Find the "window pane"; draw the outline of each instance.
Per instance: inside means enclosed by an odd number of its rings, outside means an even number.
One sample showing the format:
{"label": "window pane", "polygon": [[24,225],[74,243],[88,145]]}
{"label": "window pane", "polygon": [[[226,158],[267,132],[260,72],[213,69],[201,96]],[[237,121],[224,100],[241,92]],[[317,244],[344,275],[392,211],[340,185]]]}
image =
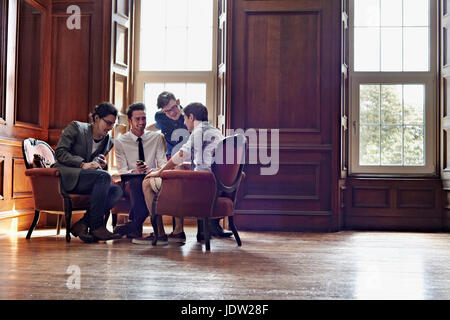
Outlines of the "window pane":
{"label": "window pane", "polygon": [[424,125],[424,100],[425,96],[424,89],[424,85],[404,85],[404,122],[406,125],[415,124]]}
{"label": "window pane", "polygon": [[381,155],[381,165],[402,165],[402,126],[383,126],[381,129],[381,146],[382,150]]}
{"label": "window pane", "polygon": [[403,6],[404,26],[429,26],[429,0],[403,0]]}
{"label": "window pane", "polygon": [[145,0],[141,2],[141,29],[146,30],[150,30],[147,28],[156,26],[159,27],[164,27],[166,24],[166,0],[153,0],[151,1]]}
{"label": "window pane", "polygon": [[355,14],[355,23],[354,21],[355,26],[380,26],[380,0],[355,0],[354,6]]}
{"label": "window pane", "polygon": [[380,28],[355,28],[354,37],[355,35],[354,52],[354,63],[354,67],[355,71],[380,71]]}
{"label": "window pane", "polygon": [[381,0],[381,26],[402,26],[402,0]]}
{"label": "window pane", "polygon": [[[167,27],[185,27],[187,24],[187,6],[188,2],[185,0],[165,0],[167,7],[167,12],[166,10],[167,18],[166,16],[167,22]],[[143,2],[147,1],[149,0],[145,0]]]}
{"label": "window pane", "polygon": [[377,72],[429,71],[429,34],[430,30],[429,17],[430,12],[428,0],[354,0],[355,5],[354,18],[355,23],[354,32],[354,71]]}
{"label": "window pane", "polygon": [[139,66],[141,71],[212,71],[212,56],[213,46],[212,42],[213,24],[213,0],[145,0],[141,2],[140,55],[140,62]]}
{"label": "window pane", "polygon": [[429,28],[423,27],[405,27],[403,33],[404,44],[403,71],[428,71],[429,59],[429,39],[428,41]]}
{"label": "window pane", "polygon": [[381,28],[381,71],[402,71],[402,27],[396,28]]}
{"label": "window pane", "polygon": [[163,70],[165,65],[165,60],[164,49],[166,44],[165,33],[165,28],[156,27],[152,28],[150,32],[147,32],[145,37],[141,37],[140,46],[140,70]]}
{"label": "window pane", "polygon": [[381,120],[382,124],[402,124],[402,85],[381,85]]}
{"label": "window pane", "polygon": [[404,148],[405,165],[425,165],[424,154],[424,126],[407,126],[404,130],[405,150]]}
{"label": "window pane", "polygon": [[360,85],[360,124],[379,124],[380,122],[379,116],[380,112],[380,85]]}
{"label": "window pane", "polygon": [[188,47],[187,51],[188,69],[195,70],[205,70],[203,71],[211,70],[212,66],[212,28],[199,28],[195,27],[188,29]]}
{"label": "window pane", "polygon": [[360,165],[380,165],[380,151],[379,146],[380,148],[379,133],[379,126],[364,126],[364,125],[360,127]]}
{"label": "window pane", "polygon": [[200,27],[211,28],[213,25],[213,14],[212,16],[213,8],[213,0],[188,0],[188,26],[191,27],[196,27],[194,26]]}
{"label": "window pane", "polygon": [[206,83],[187,83],[186,90],[186,101],[185,105],[186,105],[193,102],[199,102],[206,106]]}
{"label": "window pane", "polygon": [[166,61],[165,70],[185,70],[187,66],[186,64],[187,58],[187,29],[183,27],[167,27],[167,40]]}

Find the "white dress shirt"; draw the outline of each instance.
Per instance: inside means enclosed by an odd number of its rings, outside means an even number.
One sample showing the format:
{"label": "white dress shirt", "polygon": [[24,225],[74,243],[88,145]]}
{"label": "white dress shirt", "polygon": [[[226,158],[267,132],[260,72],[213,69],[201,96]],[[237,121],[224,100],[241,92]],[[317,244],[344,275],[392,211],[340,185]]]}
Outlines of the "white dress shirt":
{"label": "white dress shirt", "polygon": [[[115,142],[115,152],[119,173],[120,174],[131,173],[132,170],[136,169],[136,162],[139,158],[138,144],[137,139],[139,138],[130,131],[129,131],[118,138]],[[149,168],[161,168],[167,161],[165,153],[165,146],[163,141],[164,137],[160,133],[149,131],[144,131],[144,134],[141,136],[144,150],[145,161]]]}
{"label": "white dress shirt", "polygon": [[191,149],[194,153],[193,160],[195,168],[194,171],[211,171],[211,166],[214,160],[214,153],[217,146],[224,138],[224,137],[218,129],[212,126],[206,121],[205,121],[198,124],[193,130],[188,140],[180,149],[183,153],[183,161],[191,161]]}

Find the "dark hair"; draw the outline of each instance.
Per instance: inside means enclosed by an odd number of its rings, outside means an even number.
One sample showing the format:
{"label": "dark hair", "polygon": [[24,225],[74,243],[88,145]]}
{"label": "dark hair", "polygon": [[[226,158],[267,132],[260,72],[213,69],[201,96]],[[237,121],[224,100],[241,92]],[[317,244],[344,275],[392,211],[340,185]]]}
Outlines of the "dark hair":
{"label": "dark hair", "polygon": [[132,117],[132,113],[135,111],[146,111],[146,108],[144,104],[140,102],[132,104],[127,108],[127,113],[128,119],[131,119]]}
{"label": "dark hair", "polygon": [[95,105],[94,112],[90,115],[91,117],[93,122],[95,122],[95,115],[98,115],[99,118],[103,118],[111,114],[116,117],[117,117],[118,112],[115,106],[112,104],[108,102],[102,102],[102,103],[96,106]]}
{"label": "dark hair", "polygon": [[176,98],[174,94],[170,92],[164,91],[158,96],[157,101],[157,105],[158,109],[161,109],[165,107],[170,101],[171,100],[175,100],[176,102]]}
{"label": "dark hair", "polygon": [[183,109],[184,114],[188,117],[192,114],[195,118],[195,120],[202,121],[208,121],[208,111],[206,107],[202,104],[197,102],[193,102],[195,103],[191,103]]}

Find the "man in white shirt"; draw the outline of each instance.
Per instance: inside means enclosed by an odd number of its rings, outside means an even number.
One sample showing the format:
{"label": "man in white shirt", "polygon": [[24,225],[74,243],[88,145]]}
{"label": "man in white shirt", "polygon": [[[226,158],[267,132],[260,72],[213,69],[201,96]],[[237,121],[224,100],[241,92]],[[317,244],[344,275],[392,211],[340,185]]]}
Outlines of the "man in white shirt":
{"label": "man in white shirt", "polygon": [[135,103],[128,107],[127,114],[131,130],[118,138],[115,144],[115,153],[120,174],[136,174],[136,177],[132,177],[125,182],[124,188],[125,192],[130,198],[131,206],[129,219],[133,221],[115,228],[113,232],[132,238],[141,237],[143,223],[149,214],[142,189],[142,181],[144,176],[150,169],[163,167],[166,163],[165,146],[162,135],[156,132],[149,131],[145,130],[146,126],[146,118],[145,105],[141,103]]}
{"label": "man in white shirt", "polygon": [[[185,125],[191,133],[188,141],[182,145],[178,152],[174,154],[168,162],[162,167],[147,174],[142,185],[147,205],[150,211],[155,193],[155,191],[152,187],[152,179],[159,178],[162,171],[168,170],[172,169],[186,161],[191,161],[191,170],[198,171],[211,171],[211,166],[214,160],[213,154],[218,144],[224,137],[219,130],[208,123],[208,115],[207,108],[200,103],[192,103],[183,109],[184,113]],[[164,244],[171,238],[176,241],[178,237],[181,243],[185,236],[183,230],[183,225],[177,222],[175,231],[168,237],[165,233],[161,216],[158,216],[156,221],[158,229],[158,243]],[[153,241],[154,233],[149,236],[144,238],[135,238],[132,242],[138,244],[149,244]],[[197,240],[202,240],[203,235],[199,223],[199,228],[197,236]]]}

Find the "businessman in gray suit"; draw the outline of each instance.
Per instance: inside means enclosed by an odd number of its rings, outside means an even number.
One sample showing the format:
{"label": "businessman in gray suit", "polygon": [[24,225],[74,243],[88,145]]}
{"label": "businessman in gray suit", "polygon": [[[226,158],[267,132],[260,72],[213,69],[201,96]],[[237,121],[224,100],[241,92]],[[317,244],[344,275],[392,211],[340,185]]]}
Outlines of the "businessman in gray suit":
{"label": "businessman in gray suit", "polygon": [[113,138],[107,133],[112,129],[117,117],[117,109],[110,103],[104,102],[95,107],[94,111],[90,116],[93,123],[86,123],[75,121],[71,122],[63,131],[55,151],[57,161],[53,166],[60,170],[62,187],[65,192],[76,194],[87,194],[91,196],[91,204],[85,215],[71,227],[71,233],[85,242],[94,242],[101,240],[119,239],[121,235],[113,234],[107,230],[104,223],[104,216],[119,200],[123,194],[120,187],[111,183],[111,175],[106,171],[107,166],[104,156],[113,148]]}

